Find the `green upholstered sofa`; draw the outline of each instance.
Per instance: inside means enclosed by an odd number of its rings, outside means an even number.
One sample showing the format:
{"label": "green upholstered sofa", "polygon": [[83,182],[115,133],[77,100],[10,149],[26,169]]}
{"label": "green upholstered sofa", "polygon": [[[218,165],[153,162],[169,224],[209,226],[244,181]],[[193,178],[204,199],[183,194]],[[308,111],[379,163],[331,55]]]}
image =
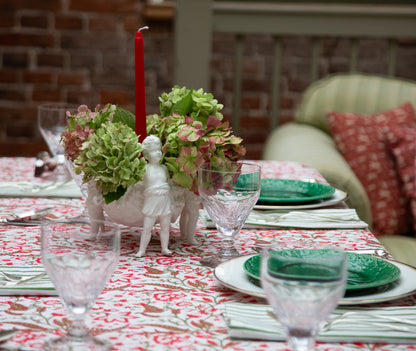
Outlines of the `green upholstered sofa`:
{"label": "green upholstered sofa", "polygon": [[[329,111],[349,112],[371,114],[391,109],[405,102],[411,102],[416,109],[416,83],[409,81],[389,77],[355,73],[333,75],[311,84],[305,92],[295,115],[295,121],[283,125],[273,130],[266,142],[263,158],[267,160],[284,160],[295,161],[316,167],[331,185],[347,192],[349,196],[347,203],[351,208],[355,208],[361,219],[372,225],[372,216],[369,199],[363,186],[347,162],[339,152],[331,136],[326,116]],[[406,261],[416,265],[416,240],[412,238],[391,236],[379,237],[396,259]]]}

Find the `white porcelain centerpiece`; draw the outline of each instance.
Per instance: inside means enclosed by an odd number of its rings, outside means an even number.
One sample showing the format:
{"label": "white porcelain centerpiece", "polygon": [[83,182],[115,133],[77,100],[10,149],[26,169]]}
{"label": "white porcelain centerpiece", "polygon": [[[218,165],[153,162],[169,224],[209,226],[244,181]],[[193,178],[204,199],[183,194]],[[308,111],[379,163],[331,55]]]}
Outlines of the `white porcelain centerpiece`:
{"label": "white porcelain centerpiece", "polygon": [[89,216],[95,219],[102,219],[105,212],[113,221],[132,227],[142,227],[140,246],[137,256],[144,256],[150,237],[150,231],[155,223],[159,223],[162,253],[168,255],[169,225],[179,219],[181,238],[195,244],[194,236],[199,212],[199,201],[197,181],[197,170],[201,164],[212,161],[225,163],[237,160],[245,153],[241,138],[234,136],[228,122],[224,122],[220,111],[223,106],[210,94],[201,89],[195,90],[175,86],[169,93],[163,93],[160,97],[160,115],[155,114],[147,116],[147,137],[140,144],[135,131],[135,116],[128,111],[111,104],[91,110],[85,105],[80,106],[76,115],[68,114],[68,127],[62,136],[67,157],[74,165],[75,173],[83,175],[83,182],[88,184],[88,193],[87,204]]}

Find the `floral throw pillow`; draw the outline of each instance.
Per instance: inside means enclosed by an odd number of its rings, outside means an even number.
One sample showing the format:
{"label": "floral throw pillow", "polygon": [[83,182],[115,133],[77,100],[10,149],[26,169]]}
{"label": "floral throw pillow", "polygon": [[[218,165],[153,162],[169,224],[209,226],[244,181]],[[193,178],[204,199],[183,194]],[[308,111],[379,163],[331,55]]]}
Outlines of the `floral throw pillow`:
{"label": "floral throw pillow", "polygon": [[409,200],[411,213],[412,213],[413,221],[414,233],[416,233],[416,179],[415,175],[416,167],[416,128],[404,128],[396,127],[386,130],[385,134],[387,143],[396,165],[396,168],[402,183],[402,189]]}
{"label": "floral throw pillow", "polygon": [[407,234],[411,229],[411,218],[406,197],[403,193],[394,162],[390,155],[383,131],[397,126],[404,127],[416,127],[416,115],[413,107],[409,102],[384,112],[368,115],[354,113],[330,112],[327,117],[332,135],[339,150],[349,164],[364,187],[370,200],[373,219],[373,231],[374,235],[393,234]]}

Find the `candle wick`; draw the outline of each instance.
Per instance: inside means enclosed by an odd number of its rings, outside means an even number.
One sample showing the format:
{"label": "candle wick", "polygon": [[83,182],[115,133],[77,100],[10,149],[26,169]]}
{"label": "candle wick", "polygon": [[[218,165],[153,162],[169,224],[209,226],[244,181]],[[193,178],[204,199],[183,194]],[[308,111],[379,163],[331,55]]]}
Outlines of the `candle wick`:
{"label": "candle wick", "polygon": [[143,26],[145,27],[142,27],[137,31],[140,32],[143,30],[148,29],[150,28],[147,26]]}

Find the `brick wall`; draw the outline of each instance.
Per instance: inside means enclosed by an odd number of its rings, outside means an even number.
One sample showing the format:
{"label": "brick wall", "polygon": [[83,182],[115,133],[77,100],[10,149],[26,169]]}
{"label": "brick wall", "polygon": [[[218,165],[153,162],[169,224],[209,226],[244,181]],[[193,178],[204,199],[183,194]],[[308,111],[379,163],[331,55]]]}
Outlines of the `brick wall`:
{"label": "brick wall", "polygon": [[[158,96],[164,91],[169,91],[173,84],[173,19],[168,16],[162,20],[152,20],[144,15],[146,0],[20,0],[0,0],[0,155],[14,155],[33,156],[40,150],[46,149],[36,125],[37,107],[41,103],[53,101],[66,101],[93,106],[113,102],[134,112],[134,33],[139,28],[147,24],[151,29],[144,32],[147,113],[158,113]],[[241,133],[248,151],[247,158],[260,158],[263,145],[270,130],[268,117],[271,109],[270,94],[270,78],[272,67],[271,38],[253,35],[247,39],[244,66],[243,116]],[[303,38],[285,38],[284,43],[283,79],[281,87],[281,123],[291,120],[302,93],[309,83],[309,43]],[[212,63],[212,91],[218,100],[225,105],[224,113],[227,119],[231,112],[234,58],[234,48],[233,39],[226,35],[215,35]],[[344,40],[326,40],[320,64],[320,75],[347,70],[345,55],[349,46]],[[382,74],[386,69],[385,42],[368,40],[361,43],[362,49],[360,70]],[[416,43],[402,40],[398,52],[398,76],[416,80]]]}
{"label": "brick wall", "polygon": [[0,10],[0,155],[34,155],[46,147],[37,129],[37,106],[45,102],[64,101],[87,104],[91,106],[112,102],[134,111],[134,36],[137,29],[145,25],[151,26],[151,30],[146,31],[144,41],[146,76],[147,109],[149,113],[158,113],[158,96],[172,86],[172,54],[173,50],[172,35],[173,21],[149,22],[141,15],[146,1],[132,0],[24,0],[20,1],[2,0]]}

